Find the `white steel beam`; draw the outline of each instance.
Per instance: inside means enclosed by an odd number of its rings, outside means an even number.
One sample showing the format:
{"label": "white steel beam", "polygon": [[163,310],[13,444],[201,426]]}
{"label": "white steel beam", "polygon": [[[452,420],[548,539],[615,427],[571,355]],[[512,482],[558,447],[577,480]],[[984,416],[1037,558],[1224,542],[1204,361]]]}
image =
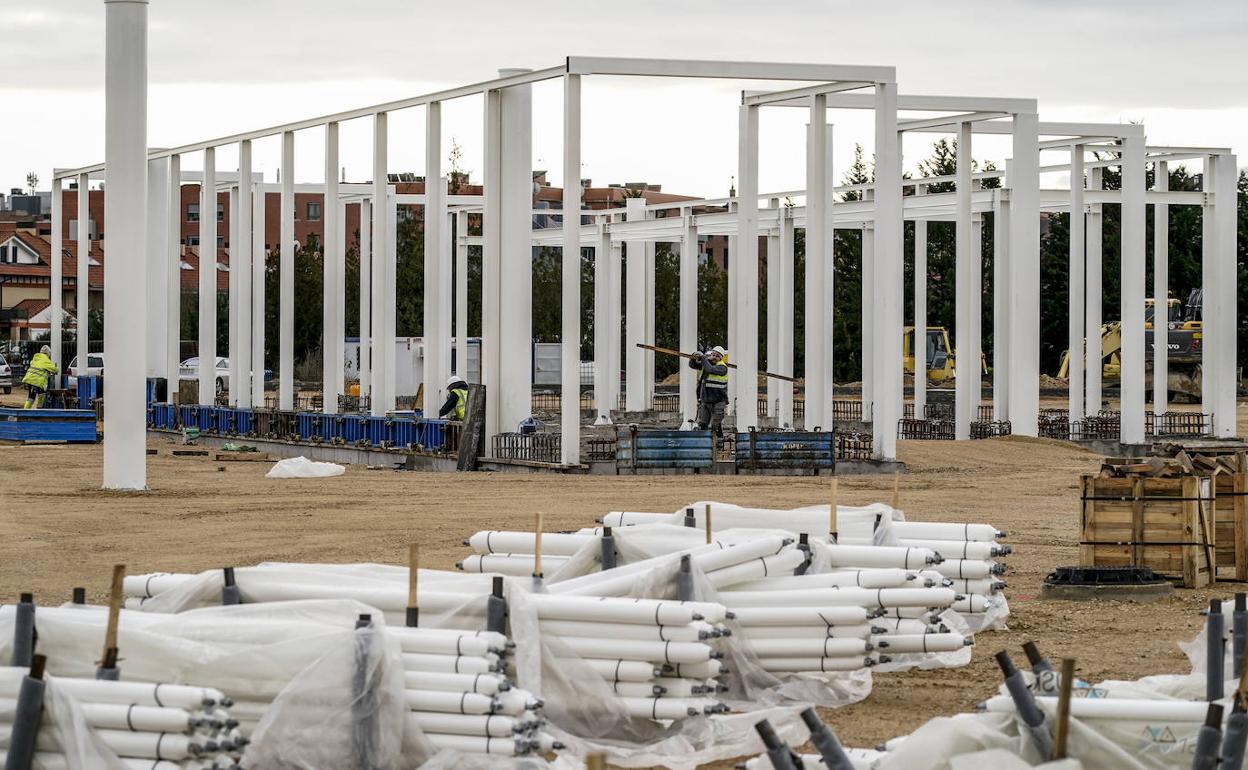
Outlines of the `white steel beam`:
{"label": "white steel beam", "polygon": [[447,189],[441,185],[442,176],[441,149],[442,122],[441,103],[435,102],[426,106],[425,168],[424,251],[423,334],[424,359],[423,364],[424,402],[426,414],[442,402],[445,396],[449,357],[446,350],[448,330],[441,328],[442,303],[448,300],[443,291],[444,280],[441,274]]}
{"label": "white steel beam", "polygon": [[[1103,212],[1101,203],[1090,203],[1086,217],[1085,237],[1086,291],[1086,317],[1084,325],[1087,352],[1085,365],[1086,389],[1085,415],[1094,415],[1102,409],[1103,351],[1102,347],[1103,225]],[[1094,168],[1089,171],[1088,192],[1099,191],[1103,186],[1103,168]]]}
{"label": "white steel beam", "polygon": [[322,310],[323,324],[322,347],[322,411],[328,414],[336,414],[338,410],[338,398],[341,394],[338,385],[338,372],[342,367],[342,359],[338,351],[339,340],[343,337],[341,310],[343,288],[338,283],[339,246],[342,240],[341,225],[339,218],[340,206],[338,201],[339,123],[326,124],[324,146],[324,177],[325,191],[322,201],[323,240],[321,244],[323,289]]}
{"label": "white steel beam", "polygon": [[[987,97],[909,94],[898,96],[898,109],[903,111],[964,112],[995,112],[1011,114],[1037,112],[1037,100]],[[828,109],[860,109],[869,110],[874,108],[874,99],[872,94],[838,93],[828,95]],[[809,104],[806,98],[790,98],[782,101],[770,102],[772,106],[804,107]],[[746,98],[769,94],[763,91],[745,91]],[[985,132],[1010,134],[1006,123],[1006,130],[989,130]],[[980,126],[996,124],[976,123],[976,132],[982,132]],[[916,130],[948,131],[942,128]],[[885,77],[884,81],[894,80]]]}
{"label": "white steel beam", "polygon": [[972,320],[979,288],[974,283],[972,262],[974,258],[971,201],[971,123],[962,123],[959,127],[956,160],[956,191],[957,205],[955,231],[955,343],[956,348],[955,371],[955,439],[969,440],[975,408],[971,402],[972,392],[972,378],[978,376],[977,340],[973,340]]}
{"label": "white steel beam", "polygon": [[561,462],[565,465],[580,464],[580,421],[581,267],[580,216],[582,192],[579,173],[581,166],[581,80],[579,75],[568,75],[564,77],[563,136],[563,164],[564,172],[562,229],[563,233],[561,290],[562,296],[561,321]]}
{"label": "white steel beam", "polygon": [[895,79],[895,67],[872,66],[694,60],[570,56],[567,60],[567,72],[571,74],[588,75],[592,74],[660,77],[721,78],[763,80],[846,81],[867,82],[891,81]]}
{"label": "white steel beam", "polygon": [[1039,231],[1038,119],[1034,113],[1017,114],[1013,121],[1012,171],[1010,177],[1010,310],[1009,409],[1013,433],[1036,437],[1038,430],[1039,389],[1039,284],[1040,280]]}
{"label": "white steel beam", "polygon": [[1142,444],[1145,439],[1145,376],[1144,316],[1146,293],[1146,266],[1145,165],[1143,137],[1125,139],[1122,160],[1121,249],[1121,369],[1120,373],[1121,405],[1120,441],[1125,444]]}
{"label": "white steel beam", "polygon": [[[955,127],[967,123],[991,120],[1011,117],[1009,112],[971,112],[953,115],[898,121],[899,132],[940,127]],[[947,129],[951,132],[955,129]]]}
{"label": "white steel beam", "polygon": [[230,250],[231,258],[230,264],[231,276],[236,274],[237,300],[231,295],[232,316],[237,319],[238,330],[231,335],[236,347],[231,347],[230,356],[232,375],[230,391],[239,406],[245,408],[254,406],[252,398],[253,390],[252,379],[253,375],[263,380],[263,371],[257,372],[252,369],[252,311],[253,205],[251,175],[253,157],[251,141],[239,143],[238,153],[239,173],[241,181],[237,189],[237,204],[232,214],[232,224],[236,229],[231,238]]}
{"label": "white steel beam", "polygon": [[278,409],[291,410],[294,406],[293,370],[294,366],[294,254],[295,246],[294,223],[294,132],[284,132],[281,140],[280,191],[279,284],[279,346]]}
{"label": "white steel beam", "polygon": [[824,95],[872,87],[874,83],[870,81],[850,81],[829,83],[771,92],[764,92],[743,94],[742,101],[743,106],[765,106],[792,100],[805,100],[817,95]]}
{"label": "white steel beam", "polygon": [[215,149],[209,148],[203,152],[204,180],[200,187],[200,210],[199,233],[198,355],[199,361],[198,378],[199,384],[198,403],[202,405],[215,404],[216,385],[217,279],[217,192],[215,186]]}
{"label": "white steel beam", "polygon": [[1211,383],[1213,392],[1213,432],[1216,437],[1228,438],[1236,435],[1236,372],[1237,350],[1236,331],[1238,284],[1236,248],[1238,207],[1237,202],[1237,155],[1221,154],[1213,157],[1215,171],[1215,208],[1213,229],[1217,239],[1217,279],[1215,284],[1212,325],[1206,320],[1206,329],[1211,325],[1216,328],[1213,343],[1216,347],[1215,355],[1220,362],[1215,373],[1216,379]]}
{"label": "white steel beam", "polygon": [[89,320],[90,316],[89,291],[90,233],[89,192],[89,177],[85,173],[78,177],[77,197],[76,268],[76,356],[80,367],[86,367],[89,346]]}
{"label": "white steel beam", "polygon": [[810,110],[807,132],[805,266],[804,345],[805,379],[804,428],[811,431],[817,426],[831,430],[831,421],[825,418],[825,405],[829,400],[829,394],[825,393],[825,347],[829,335],[825,325],[826,272],[824,268],[826,242],[824,231],[827,222],[824,213],[830,202],[825,169],[829,165],[826,110],[827,96],[818,93],[807,100]]}
{"label": "white steel beam", "polygon": [[[1155,415],[1163,415],[1168,409],[1168,300],[1169,296],[1168,265],[1168,248],[1169,230],[1168,204],[1157,202],[1154,206],[1154,279],[1153,293],[1154,303],[1152,328],[1153,334],[1153,410]],[[1169,187],[1168,163],[1160,160],[1154,167],[1154,190],[1167,191]]]}
{"label": "white steel beam", "polygon": [[[147,314],[146,345],[146,377],[169,378],[166,353],[170,329],[168,324],[169,312],[167,284],[170,270],[177,270],[176,263],[171,265],[167,255],[169,217],[169,159],[148,161],[147,206],[148,210],[145,257]],[[59,295],[59,290],[53,288],[53,293]],[[171,377],[177,379],[176,369]]]}
{"label": "white steel beam", "polygon": [[1085,323],[1085,271],[1084,150],[1081,146],[1073,146],[1070,191],[1068,270],[1069,275],[1068,326],[1068,405],[1069,419],[1073,421],[1083,419],[1084,415]]}
{"label": "white steel beam", "polygon": [[49,295],[51,312],[50,325],[50,344],[53,360],[61,373],[67,368],[62,354],[63,330],[64,245],[63,240],[63,192],[61,179],[53,178],[51,185],[52,191],[51,197],[50,270],[50,290]]}
{"label": "white steel beam", "polygon": [[266,193],[253,187],[253,213],[251,278],[251,364],[253,375],[251,383],[251,400],[254,407],[265,407],[266,319],[266,304],[265,300],[267,259],[266,230]]}
{"label": "white steel beam", "polygon": [[759,296],[758,199],[758,107],[741,106],[737,109],[739,114],[738,161],[738,244],[741,256],[732,260],[738,267],[738,330],[740,337],[736,350],[730,352],[737,360],[738,401],[735,426],[738,432],[758,427],[757,397],[758,393],[758,300]]}
{"label": "white steel beam", "polygon": [[[106,0],[105,138],[108,187],[105,209],[111,255],[105,264],[105,286],[112,288],[105,301],[104,346],[109,365],[110,388],[104,424],[103,488],[119,490],[146,490],[146,410],[144,385],[146,345],[133,343],[136,331],[146,329],[146,305],[144,301],[147,182],[146,146],[147,132],[147,0]],[[85,217],[79,221],[80,233],[88,227]],[[85,183],[79,193],[88,197]]]}
{"label": "white steel beam", "polygon": [[904,325],[903,312],[904,283],[901,156],[897,139],[897,87],[895,83],[877,84],[875,96],[876,168],[876,238],[874,251],[876,292],[874,304],[876,318],[874,363],[876,371],[873,417],[874,451],[877,459],[896,459],[897,427],[902,411],[903,381],[901,344]]}

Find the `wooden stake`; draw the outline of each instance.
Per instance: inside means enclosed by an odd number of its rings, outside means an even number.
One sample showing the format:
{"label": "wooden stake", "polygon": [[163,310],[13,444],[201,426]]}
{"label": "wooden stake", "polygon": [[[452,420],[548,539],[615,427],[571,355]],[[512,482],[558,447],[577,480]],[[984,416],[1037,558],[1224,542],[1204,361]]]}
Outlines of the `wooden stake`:
{"label": "wooden stake", "polygon": [[540,511],[535,514],[535,546],[534,577],[542,577],[542,541],[543,515]]}
{"label": "wooden stake", "polygon": [[838,539],[838,503],[837,499],[838,495],[838,478],[834,475],[831,479],[830,514],[830,522],[829,529],[831,541],[835,543]]}
{"label": "wooden stake", "polygon": [[899,488],[900,484],[900,473],[895,471],[894,476],[893,490],[892,494],[891,507],[896,510],[900,510],[900,492]]}
{"label": "wooden stake", "polygon": [[409,571],[407,613],[406,623],[408,627],[416,627],[418,623],[419,610],[418,587],[419,553],[419,545],[413,542],[409,546]]}
{"label": "wooden stake", "polygon": [[123,586],[126,569],[124,564],[114,565],[110,593],[109,612],[102,660],[105,668],[113,668],[117,659],[119,614],[123,604]]}
{"label": "wooden stake", "polygon": [[1069,731],[1070,705],[1075,667],[1075,660],[1071,658],[1063,658],[1061,665],[1061,680],[1059,684],[1059,692],[1056,729],[1052,760],[1057,760],[1065,758],[1067,754],[1067,746]]}
{"label": "wooden stake", "polygon": [[586,766],[587,770],[607,770],[607,765],[604,754],[600,752],[590,753],[586,758]]}
{"label": "wooden stake", "polygon": [[712,511],[711,504],[707,503],[705,506],[705,514],[704,519],[706,544],[710,544],[712,541]]}

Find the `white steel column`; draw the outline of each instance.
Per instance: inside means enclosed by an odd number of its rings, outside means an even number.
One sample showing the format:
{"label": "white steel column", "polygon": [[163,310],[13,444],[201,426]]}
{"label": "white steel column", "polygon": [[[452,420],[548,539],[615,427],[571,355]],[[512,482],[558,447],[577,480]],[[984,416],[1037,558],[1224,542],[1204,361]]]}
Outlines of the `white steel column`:
{"label": "white steel column", "polygon": [[737,366],[738,402],[735,425],[738,433],[758,426],[758,299],[759,295],[758,198],[758,108],[754,106],[740,106],[739,111],[738,222],[737,232],[741,258],[732,260],[738,267],[738,297],[740,309],[738,319],[740,341],[735,352]]}
{"label": "white steel column", "polygon": [[1129,137],[1122,140],[1121,191],[1121,365],[1120,378],[1121,406],[1120,441],[1125,444],[1140,444],[1145,439],[1145,375],[1144,317],[1146,293],[1146,279],[1145,154],[1143,137]]}
{"label": "white steel column", "polygon": [[[501,152],[499,214],[500,297],[499,301],[501,317],[499,384],[492,397],[501,403],[501,429],[514,431],[532,411],[532,261],[532,85],[525,84],[502,89],[500,118]],[[500,70],[500,76],[518,74],[524,70]],[[572,176],[580,176],[578,169],[572,171]]]}
{"label": "white steel column", "polygon": [[1216,315],[1214,308],[1216,301],[1215,292],[1218,278],[1217,267],[1218,244],[1215,224],[1216,210],[1214,203],[1216,192],[1215,182],[1217,170],[1214,156],[1205,156],[1202,178],[1202,190],[1205,194],[1202,211],[1201,258],[1202,313],[1201,400],[1203,414],[1212,415],[1215,409],[1214,383],[1217,378],[1218,361],[1216,342],[1218,329],[1214,328]]}
{"label": "white steel column", "polygon": [[62,353],[63,329],[63,287],[64,281],[63,270],[64,266],[63,225],[63,181],[56,177],[54,170],[52,178],[51,204],[50,265],[50,291],[49,295],[51,312],[50,323],[50,344],[53,360],[58,370],[63,372],[66,368]]}
{"label": "white steel column", "polygon": [[[1153,362],[1153,411],[1155,415],[1163,415],[1168,409],[1168,297],[1168,204],[1159,202],[1154,204],[1154,261]],[[1164,161],[1157,161],[1154,167],[1154,189],[1159,192],[1169,191],[1168,164]]]}
{"label": "white steel column", "polygon": [[238,219],[239,199],[237,187],[231,187],[228,192],[227,214],[229,221],[227,233],[229,260],[227,275],[228,284],[227,309],[228,383],[227,398],[229,407],[239,407],[239,390],[243,387],[242,378],[242,369],[238,341],[240,308],[239,287],[240,260],[236,259],[239,251],[239,240]]}
{"label": "white steel column", "polygon": [[[103,485],[105,489],[146,490],[146,412],[144,384],[146,345],[133,343],[134,332],[145,329],[146,305],[144,301],[147,182],[147,2],[143,0],[106,0],[105,138],[109,193],[105,202],[111,254],[105,265],[105,286],[112,288],[105,301],[105,352],[110,362],[110,392],[105,418]],[[85,218],[79,221],[80,233],[88,226]],[[87,198],[86,185],[81,185],[79,194]]]}
{"label": "white steel column", "polygon": [[594,397],[596,416],[595,425],[611,425],[610,379],[614,375],[618,380],[618,361],[612,362],[610,357],[612,333],[618,335],[618,327],[612,327],[610,321],[610,300],[612,291],[618,292],[618,287],[612,287],[610,265],[613,255],[609,231],[605,221],[599,219],[597,244],[594,253],[594,352],[595,368]]}
{"label": "white steel column", "polygon": [[[1238,268],[1237,263],[1237,155],[1220,154],[1213,157],[1214,173],[1214,214],[1213,233],[1216,238],[1216,280],[1213,289],[1212,315],[1203,315],[1205,329],[1213,327],[1215,333],[1211,344],[1215,346],[1215,355],[1219,363],[1212,378],[1203,378],[1210,385],[1201,387],[1212,391],[1213,435],[1224,439],[1235,436],[1237,431],[1236,418],[1237,342],[1236,337]],[[1206,293],[1205,302],[1211,301]]]}
{"label": "white steel column", "polygon": [[350,234],[346,231],[347,215],[347,205],[343,200],[333,202],[336,209],[336,220],[338,227],[338,236],[332,245],[334,258],[336,294],[334,298],[335,318],[334,356],[336,362],[333,369],[334,380],[333,391],[338,396],[345,395],[346,391],[346,363],[345,346],[346,324],[346,268],[347,238]]}
{"label": "white steel column", "polygon": [[[696,221],[691,209],[686,209],[682,212],[683,220],[683,237],[680,246],[679,261],[679,347],[682,352],[689,352],[696,349],[698,342],[698,272],[699,268],[698,237]],[[682,359],[677,362],[679,369],[679,409],[682,421],[696,419],[697,404],[696,385],[697,374]]]}
{"label": "white steel column", "polygon": [[359,323],[358,370],[360,394],[361,399],[367,398],[371,401],[373,390],[372,363],[373,333],[372,313],[373,271],[372,227],[374,205],[370,199],[363,199],[360,204],[359,237]]}
{"label": "white steel column", "polygon": [[[740,343],[738,295],[739,297],[739,271],[738,267],[739,239],[736,234],[727,235],[727,304],[726,339],[721,343],[729,351],[730,361],[737,361],[737,348]],[[729,377],[727,414],[735,414],[739,377]],[[729,203],[728,208],[730,212],[740,212],[739,199]],[[712,346],[718,343],[713,340],[708,340],[707,345]]]}
{"label": "white steel column", "polygon": [[500,242],[501,220],[500,212],[503,162],[502,113],[502,91],[492,89],[484,94],[484,154],[482,232],[482,288],[481,311],[482,315],[481,348],[482,353],[481,376],[486,389],[486,441],[502,430],[503,401],[501,368],[503,359],[501,347],[501,246]]}
{"label": "white steel column", "polygon": [[442,260],[447,190],[442,184],[441,159],[441,134],[442,120],[440,102],[431,102],[426,107],[425,167],[424,252],[423,337],[424,358],[423,363],[424,403],[425,415],[429,415],[431,410],[441,404],[445,395],[449,357],[446,350],[448,331],[441,327],[442,304],[450,299],[443,294]]}
{"label": "white steel column", "polygon": [[972,378],[977,375],[979,358],[976,354],[977,340],[973,340],[973,318],[977,288],[974,283],[972,262],[974,258],[971,195],[972,123],[964,122],[959,125],[956,156],[955,283],[955,348],[957,353],[955,361],[955,439],[968,441],[975,410],[972,400]]}
{"label": "white steel column", "polygon": [[[779,306],[779,341],[777,353],[778,368],[777,373],[792,377],[794,373],[794,278],[795,228],[791,207],[783,207],[778,244],[779,248],[774,257],[769,251],[769,260],[775,258],[780,264],[776,300]],[[780,387],[777,426],[783,428],[792,427],[794,423],[793,414],[793,382],[779,381]],[[769,289],[769,303],[772,296]]]}
{"label": "white steel column", "polygon": [[89,174],[80,174],[77,179],[77,186],[76,281],[76,355],[80,366],[86,367],[89,346],[89,319],[90,315],[89,300],[90,226],[89,199]]}
{"label": "white steel column", "polygon": [[[625,322],[625,341],[626,381],[625,394],[626,410],[632,412],[644,410],[646,406],[645,365],[645,351],[636,345],[645,343],[645,321],[647,314],[645,306],[645,241],[629,239],[626,243]],[[626,202],[626,217],[629,222],[645,219],[645,200],[638,198],[628,198]]]}
{"label": "white steel column", "polygon": [[374,120],[373,153],[372,230],[371,237],[373,258],[371,276],[371,298],[373,312],[372,389],[370,400],[370,413],[374,416],[384,416],[390,393],[391,372],[389,366],[395,343],[393,336],[387,336],[387,320],[391,310],[386,307],[386,285],[390,238],[388,188],[388,113],[377,113]]}
{"label": "white steel column", "polygon": [[210,147],[203,151],[203,177],[200,188],[200,210],[199,233],[198,358],[199,362],[198,377],[199,384],[198,403],[202,405],[211,405],[215,403],[215,388],[217,313],[217,259],[216,242],[218,227],[216,214],[215,149]]}
{"label": "white steel column", "polygon": [[825,326],[825,300],[827,295],[825,262],[831,257],[825,252],[827,219],[825,215],[832,192],[827,185],[826,168],[829,164],[827,136],[826,94],[812,96],[807,133],[805,260],[804,337],[804,428],[809,431],[817,428],[832,430],[831,414],[824,414],[831,396],[824,391],[827,376],[824,370],[826,359],[825,347],[830,336]]}
{"label": "white steel column", "polygon": [[864,421],[871,422],[873,414],[875,371],[874,361],[875,351],[875,314],[874,309],[875,235],[874,224],[865,221],[860,227],[861,263],[861,379],[860,390],[861,414]]}
{"label": "white steel column", "polygon": [[321,213],[323,226],[322,253],[323,298],[322,303],[323,325],[322,348],[322,411],[332,415],[338,413],[338,397],[342,394],[338,384],[342,361],[337,348],[339,339],[343,336],[341,310],[343,288],[338,282],[339,248],[342,238],[338,198],[339,126],[336,121],[325,125],[324,178],[325,191],[322,202]]}
{"label": "white steel column", "polygon": [[[454,241],[455,215],[449,210],[449,203],[443,206],[442,233],[438,250],[435,256],[439,263],[440,280],[438,290],[444,296],[439,303],[438,324],[442,332],[441,355],[444,388],[446,380],[453,372],[452,366],[454,353],[453,318],[456,295],[455,278],[456,245]],[[440,177],[441,187],[444,192],[444,202],[449,201],[451,177],[445,175]]]}
{"label": "white steel column", "polygon": [[826,430],[833,430],[832,403],[835,397],[834,368],[835,337],[834,308],[835,270],[835,198],[833,191],[836,186],[834,169],[833,126],[828,124],[825,137],[826,145],[824,168],[824,191],[825,199],[823,209],[823,242],[824,280],[822,290],[822,305],[824,309],[824,335],[823,339],[824,357],[824,383],[822,415],[827,421]]}
{"label": "white steel column", "polygon": [[278,409],[289,410],[294,408],[293,368],[294,364],[294,250],[295,246],[294,229],[294,132],[283,132],[281,141],[280,192],[279,291],[279,346]]}
{"label": "white steel column", "polygon": [[914,224],[915,233],[914,242],[914,336],[912,347],[914,362],[913,389],[914,417],[923,420],[925,410],[928,362],[926,346],[927,340],[926,330],[927,324],[927,219],[915,219]]}
{"label": "white steel column", "polygon": [[[1009,367],[1009,319],[1010,315],[1009,300],[1009,250],[1010,246],[1009,203],[1005,198],[1009,191],[1003,188],[995,191],[993,202],[993,272],[994,279],[993,296],[993,414],[995,420],[1010,420],[1008,375]],[[1007,160],[1007,181],[1012,165]]]}
{"label": "white steel column", "polygon": [[[1102,385],[1103,365],[1102,338],[1103,232],[1103,214],[1102,203],[1089,204],[1086,220],[1085,235],[1086,305],[1085,334],[1086,342],[1085,383],[1086,389],[1085,414],[1093,415],[1099,412],[1102,406]],[[1091,169],[1088,190],[1102,190],[1103,169],[1098,167]]]}
{"label": "white steel column", "polygon": [[903,389],[902,352],[904,280],[902,188],[901,161],[897,138],[897,83],[877,84],[875,100],[876,153],[875,208],[875,286],[883,289],[875,293],[876,325],[874,365],[876,370],[873,416],[874,448],[877,459],[896,459],[897,424],[901,414]]}
{"label": "white steel column", "polygon": [[455,318],[455,336],[456,344],[455,373],[467,382],[469,381],[468,350],[469,321],[468,316],[468,248],[466,244],[468,214],[454,214],[455,251],[456,267],[456,281],[454,289],[456,305]]}
{"label": "white steel column", "polygon": [[[263,372],[252,369],[252,290],[253,226],[252,146],[250,140],[243,140],[239,145],[237,204],[232,214],[232,224],[236,229],[231,241],[231,275],[237,274],[237,333],[232,335],[237,347],[231,347],[230,357],[232,368],[238,375],[231,380],[230,393],[239,407],[248,408],[253,407],[253,374],[263,381]],[[232,308],[236,303],[232,295]]]}
{"label": "white steel column", "polygon": [[972,299],[973,309],[971,317],[971,335],[975,343],[971,383],[972,420],[979,420],[978,412],[983,399],[983,340],[982,317],[983,273],[983,233],[984,219],[982,214],[977,213],[972,216],[972,282],[976,288]]}
{"label": "white steel column", "polygon": [[[780,268],[780,240],[778,220],[771,219],[780,213],[773,205],[768,211],[768,217],[774,230],[768,233],[766,243],[767,272],[766,339],[766,351],[765,366],[760,367],[768,371],[779,372],[780,322],[779,272]],[[766,378],[767,416],[775,420],[779,413],[779,402],[782,381],[772,378]]]}
{"label": "white steel column", "polygon": [[170,270],[177,270],[177,263],[171,264],[167,254],[168,236],[167,231],[170,224],[169,208],[169,159],[166,157],[147,161],[147,208],[148,212],[145,255],[147,319],[146,340],[146,377],[173,378],[170,382],[175,382],[177,375],[176,369],[170,376],[166,354],[170,329],[168,321],[170,316],[168,284]]}
{"label": "white steel column", "polygon": [[169,158],[168,173],[165,237],[166,241],[162,256],[168,266],[165,271],[166,315],[164,321],[166,328],[165,338],[166,346],[161,354],[165,361],[165,368],[168,373],[167,388],[167,403],[175,403],[179,387],[181,326],[181,268],[182,260],[181,227],[183,217],[181,199],[181,156],[172,154]]}
{"label": "white steel column", "polygon": [[[612,241],[609,252],[609,264],[611,292],[608,305],[608,316],[610,333],[608,358],[610,374],[608,396],[608,409],[617,409],[620,401],[620,371],[624,359],[621,349],[624,329],[622,292],[624,263],[623,254],[623,244],[618,241]],[[614,221],[620,221],[618,215],[613,215]]]}
{"label": "white steel column", "polygon": [[1038,430],[1039,388],[1039,182],[1038,116],[1034,114],[1015,114],[1013,121],[1013,159],[1011,179],[1010,307],[1009,412],[1014,434],[1036,437]]}
{"label": "white steel column", "polygon": [[266,220],[266,193],[263,183],[253,185],[253,211],[251,280],[251,365],[253,376],[251,382],[251,406],[258,408],[265,406],[266,321],[266,273],[267,267]]}
{"label": "white steel column", "polygon": [[[645,261],[644,276],[645,295],[644,299],[645,321],[644,342],[652,347],[656,344],[655,319],[656,308],[655,295],[656,261],[657,243],[651,239],[644,242]],[[655,352],[643,349],[644,373],[643,377],[644,389],[644,410],[650,410],[654,408],[655,372]],[[643,219],[649,217],[643,214]]]}
{"label": "white steel column", "polygon": [[396,403],[396,366],[397,278],[397,198],[393,192],[388,192],[385,200],[386,230],[383,281],[381,298],[382,306],[379,316],[382,324],[377,336],[382,342],[380,349],[384,351],[385,362],[384,397],[379,405],[374,406],[374,415],[383,416],[394,410]]}
{"label": "white steel column", "polygon": [[561,352],[561,462],[566,465],[575,465],[580,463],[580,416],[581,268],[580,217],[582,190],[579,176],[581,165],[581,88],[580,75],[564,75],[563,146],[564,187],[562,205]]}
{"label": "white steel column", "polygon": [[1074,421],[1084,419],[1084,382],[1085,354],[1084,328],[1085,316],[1085,286],[1086,274],[1084,260],[1085,243],[1084,184],[1084,162],[1085,152],[1082,144],[1071,145],[1068,272],[1069,276],[1068,324],[1068,404],[1069,420]]}

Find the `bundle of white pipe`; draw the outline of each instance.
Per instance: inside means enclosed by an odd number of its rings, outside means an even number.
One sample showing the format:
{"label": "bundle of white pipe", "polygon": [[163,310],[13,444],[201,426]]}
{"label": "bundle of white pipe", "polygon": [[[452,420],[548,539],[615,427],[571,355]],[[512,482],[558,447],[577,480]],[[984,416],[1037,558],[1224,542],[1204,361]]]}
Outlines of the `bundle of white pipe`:
{"label": "bundle of white pipe", "polygon": [[[86,724],[105,747],[132,766],[179,768],[224,768],[236,765],[247,742],[230,711],[231,701],[219,690],[195,686],[55,677],[48,676],[49,685],[77,702]],[[16,698],[25,669],[6,667],[0,669],[0,749],[8,749],[16,711]],[[59,732],[69,726],[58,723],[56,711],[45,710],[36,742],[40,762],[47,766],[59,766],[66,762]]]}

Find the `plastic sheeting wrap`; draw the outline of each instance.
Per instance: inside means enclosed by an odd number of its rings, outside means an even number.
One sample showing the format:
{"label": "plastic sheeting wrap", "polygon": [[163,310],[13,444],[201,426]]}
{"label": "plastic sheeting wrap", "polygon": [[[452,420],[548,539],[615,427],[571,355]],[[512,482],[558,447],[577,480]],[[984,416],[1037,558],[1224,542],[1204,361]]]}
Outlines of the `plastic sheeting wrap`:
{"label": "plastic sheeting wrap", "polygon": [[279,460],[267,473],[265,477],[276,479],[309,478],[323,478],[343,475],[346,467],[333,463],[313,461],[303,456]]}

